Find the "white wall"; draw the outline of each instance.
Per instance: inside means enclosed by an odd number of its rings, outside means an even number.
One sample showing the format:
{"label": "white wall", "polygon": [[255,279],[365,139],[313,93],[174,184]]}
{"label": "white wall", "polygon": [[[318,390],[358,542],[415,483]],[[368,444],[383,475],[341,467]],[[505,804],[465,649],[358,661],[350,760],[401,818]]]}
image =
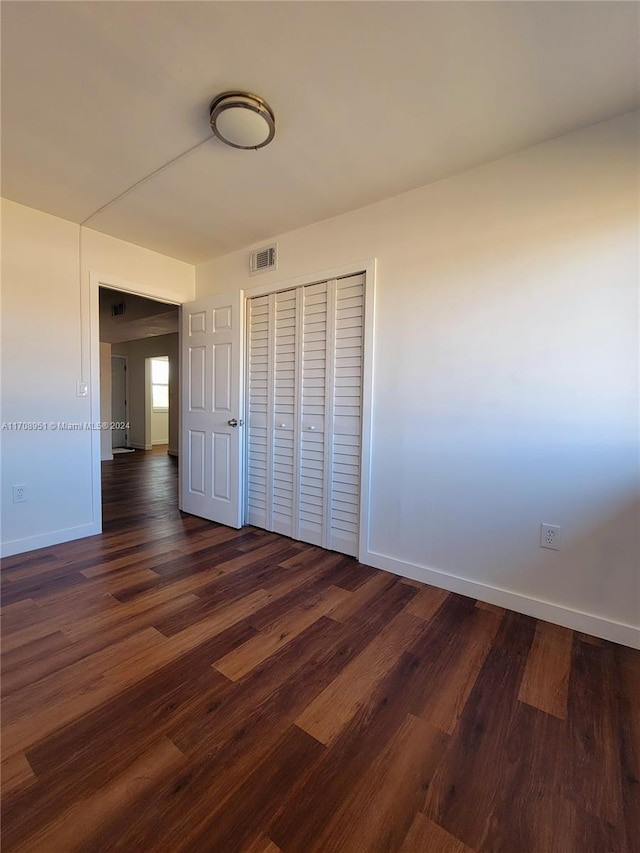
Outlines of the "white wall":
{"label": "white wall", "polygon": [[147,395],[147,386],[150,390],[150,367],[146,360],[158,356],[169,356],[169,412],[166,416],[168,433],[164,443],[169,443],[168,451],[173,455],[178,455],[179,441],[179,398],[178,367],[179,335],[175,334],[161,335],[112,345],[112,352],[128,356],[129,391],[129,402],[128,415],[131,426],[129,436],[131,446],[138,449],[151,449],[153,442],[153,415]]}
{"label": "white wall", "polygon": [[194,300],[195,286],[194,268],[192,265],[140,247],[92,230],[88,228],[82,228],[82,243],[85,272],[90,271],[111,281],[130,285],[133,292],[162,301],[180,303]]}
{"label": "white wall", "polygon": [[[363,561],[627,643],[638,642],[632,627],[640,623],[638,412],[638,114],[605,122],[396,198],[278,237],[279,271],[249,278],[245,250],[197,266],[197,297],[305,275],[316,281],[324,269],[371,257],[377,257],[371,523],[369,550]],[[560,553],[538,547],[540,522],[562,525],[564,539]]]}
{"label": "white wall", "polygon": [[[2,203],[2,421],[89,423],[100,420],[100,399],[91,387],[89,397],[76,397],[76,380],[91,376],[90,274],[127,283],[144,295],[180,302],[194,299],[195,280],[193,266],[82,228],[82,276],[79,272],[79,226],[4,199]],[[16,553],[100,531],[100,520],[93,474],[100,462],[100,435],[83,430],[2,431],[1,524],[2,554]],[[12,504],[11,485],[27,484],[28,502]],[[100,352],[96,339],[93,350],[97,364]]]}
{"label": "white wall", "polygon": [[[110,424],[111,420],[112,404],[111,352],[111,343],[100,342],[100,422]],[[107,461],[113,459],[112,449],[111,430],[102,430],[100,435],[101,443],[101,461]]]}
{"label": "white wall", "polygon": [[152,410],[151,415],[151,443],[153,446],[160,445],[164,445],[168,444],[169,438],[169,415],[168,411],[162,411]]}
{"label": "white wall", "polygon": [[[78,228],[71,223],[10,203],[2,204],[2,422],[50,423],[91,421],[89,399],[76,397],[75,383],[80,377],[80,345],[78,259]],[[2,542],[20,550],[23,543],[32,548],[41,544],[37,537],[56,532],[67,538],[89,531],[93,522],[90,468],[92,434],[88,431],[2,431]],[[11,484],[27,484],[28,502],[12,504]]]}

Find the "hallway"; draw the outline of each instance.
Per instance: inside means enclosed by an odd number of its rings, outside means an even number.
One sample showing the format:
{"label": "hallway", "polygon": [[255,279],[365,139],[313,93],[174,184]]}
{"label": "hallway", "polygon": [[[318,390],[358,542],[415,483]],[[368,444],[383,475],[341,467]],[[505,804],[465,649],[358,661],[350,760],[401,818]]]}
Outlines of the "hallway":
{"label": "hallway", "polygon": [[135,526],[145,520],[154,519],[176,520],[180,518],[178,507],[178,457],[168,456],[166,445],[159,445],[150,450],[115,455],[112,461],[102,463],[103,533],[121,531]]}

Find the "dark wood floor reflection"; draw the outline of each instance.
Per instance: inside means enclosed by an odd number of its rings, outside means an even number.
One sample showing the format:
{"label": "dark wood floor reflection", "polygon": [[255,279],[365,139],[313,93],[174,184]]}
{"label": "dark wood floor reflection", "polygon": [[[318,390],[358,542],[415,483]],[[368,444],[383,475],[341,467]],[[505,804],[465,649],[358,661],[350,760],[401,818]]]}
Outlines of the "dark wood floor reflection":
{"label": "dark wood floor reflection", "polygon": [[2,568],[3,661],[2,844],[3,851],[213,851],[223,853],[469,853],[634,853],[639,850],[640,653],[359,565],[354,560],[252,528],[232,530],[177,512],[175,461],[159,452],[135,452],[104,464],[105,534],[7,559]]}

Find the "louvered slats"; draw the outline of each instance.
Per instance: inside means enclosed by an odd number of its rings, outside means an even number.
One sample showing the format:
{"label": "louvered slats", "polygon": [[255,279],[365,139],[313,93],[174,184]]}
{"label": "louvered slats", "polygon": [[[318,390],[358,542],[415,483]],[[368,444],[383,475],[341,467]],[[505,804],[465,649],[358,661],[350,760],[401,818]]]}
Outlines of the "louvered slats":
{"label": "louvered slats", "polygon": [[249,300],[248,321],[248,336],[249,340],[247,393],[248,401],[247,493],[247,520],[249,524],[265,528],[268,526],[268,483],[270,479],[271,455],[268,451],[268,413],[271,405],[269,373],[270,373],[269,297],[265,296]]}
{"label": "louvered slats", "polygon": [[249,300],[248,411],[248,483],[247,514],[249,523],[340,552],[357,556],[360,482],[364,305],[364,274],[303,287]]}
{"label": "louvered slats", "polygon": [[329,547],[344,553],[357,555],[360,481],[362,373],[363,365],[364,295],[364,276],[358,276],[336,281],[335,320],[335,334],[332,351],[333,369],[333,416],[331,469],[332,485],[331,490]]}
{"label": "louvered slats", "polygon": [[324,433],[326,390],[327,316],[327,282],[302,288],[302,332],[301,336],[302,350],[301,402],[299,539],[312,544],[324,545],[325,486],[325,440]]}
{"label": "louvered slats", "polygon": [[274,360],[273,377],[274,381],[273,450],[272,525],[270,529],[288,536],[294,536],[294,447],[296,407],[295,403],[297,378],[296,373],[296,310],[297,297],[296,290],[276,293],[272,298],[275,304],[274,333]]}

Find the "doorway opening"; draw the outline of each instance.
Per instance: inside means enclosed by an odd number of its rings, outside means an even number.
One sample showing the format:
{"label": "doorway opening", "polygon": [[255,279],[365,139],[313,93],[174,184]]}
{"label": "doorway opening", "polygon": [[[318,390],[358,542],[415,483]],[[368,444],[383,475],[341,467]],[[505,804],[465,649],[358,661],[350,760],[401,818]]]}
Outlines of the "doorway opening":
{"label": "doorway opening", "polygon": [[[98,290],[99,299],[100,383],[100,448],[103,498],[107,489],[111,506],[119,489],[125,489],[133,474],[143,476],[148,487],[154,489],[154,476],[164,482],[168,476],[177,476],[179,445],[178,433],[179,397],[179,306],[158,301],[127,292],[101,286]],[[158,489],[167,505],[158,508],[162,513],[179,508],[175,489]]]}

